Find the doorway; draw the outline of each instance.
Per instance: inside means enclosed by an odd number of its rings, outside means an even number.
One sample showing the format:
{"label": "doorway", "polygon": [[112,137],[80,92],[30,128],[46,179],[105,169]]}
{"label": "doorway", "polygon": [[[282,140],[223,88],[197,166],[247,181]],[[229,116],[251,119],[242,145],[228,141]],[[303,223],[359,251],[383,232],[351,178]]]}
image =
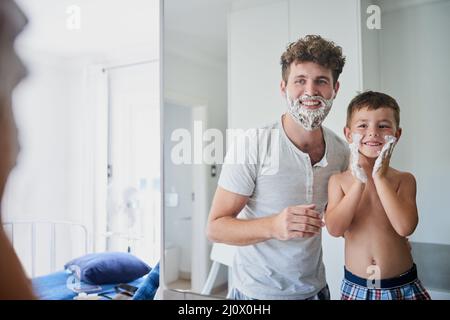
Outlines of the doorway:
{"label": "doorway", "polygon": [[152,265],[156,264],[160,259],[159,219],[160,147],[159,76],[158,65],[157,61],[148,61],[140,63],[120,66],[107,69],[108,77],[108,119],[108,182],[107,205],[107,251],[126,251],[132,253]]}
{"label": "doorway", "polygon": [[[209,267],[209,254],[208,245],[204,233],[192,232],[192,230],[205,230],[208,211],[208,196],[207,192],[208,166],[197,158],[194,153],[200,148],[203,153],[203,131],[206,127],[207,115],[205,106],[197,105],[189,105],[176,100],[164,102],[164,144],[165,174],[164,178],[165,206],[165,222],[164,229],[166,260],[165,280],[169,287],[173,285],[178,288],[190,289],[203,286],[205,280],[202,274],[206,275]],[[206,272],[196,272],[200,269]]]}

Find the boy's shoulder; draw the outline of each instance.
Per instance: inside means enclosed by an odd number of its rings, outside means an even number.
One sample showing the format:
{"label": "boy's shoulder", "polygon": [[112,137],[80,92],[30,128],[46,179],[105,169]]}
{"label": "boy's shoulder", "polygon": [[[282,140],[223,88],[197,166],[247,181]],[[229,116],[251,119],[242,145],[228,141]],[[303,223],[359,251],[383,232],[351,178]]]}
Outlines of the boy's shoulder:
{"label": "boy's shoulder", "polygon": [[347,171],[339,172],[334,174],[330,177],[330,181],[337,183],[341,185],[348,183],[351,183],[353,178],[352,174],[350,170],[345,170]]}
{"label": "boy's shoulder", "polygon": [[409,172],[403,171],[398,170],[391,167],[389,169],[389,176],[394,179],[402,183],[414,183],[415,185],[416,181],[415,178],[413,174]]}

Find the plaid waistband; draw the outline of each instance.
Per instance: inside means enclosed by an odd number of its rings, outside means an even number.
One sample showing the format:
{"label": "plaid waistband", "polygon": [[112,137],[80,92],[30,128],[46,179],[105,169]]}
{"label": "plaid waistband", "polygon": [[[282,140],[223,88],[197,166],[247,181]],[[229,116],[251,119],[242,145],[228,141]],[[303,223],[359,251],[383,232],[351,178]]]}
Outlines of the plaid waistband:
{"label": "plaid waistband", "polygon": [[417,280],[417,269],[414,263],[411,269],[402,274],[397,277],[385,279],[377,280],[379,279],[365,279],[353,274],[344,267],[344,278],[348,281],[363,287],[375,288],[386,289],[402,286]]}

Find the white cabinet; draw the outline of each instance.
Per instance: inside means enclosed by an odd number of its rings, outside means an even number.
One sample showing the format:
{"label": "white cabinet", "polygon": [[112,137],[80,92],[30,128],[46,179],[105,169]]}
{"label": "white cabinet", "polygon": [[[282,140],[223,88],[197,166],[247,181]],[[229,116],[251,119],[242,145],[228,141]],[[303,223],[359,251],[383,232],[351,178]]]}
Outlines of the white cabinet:
{"label": "white cabinet", "polygon": [[308,34],[319,34],[333,41],[342,47],[346,58],[346,64],[340,78],[341,88],[338,94],[332,111],[324,124],[341,135],[345,120],[346,108],[350,100],[362,87],[361,65],[360,12],[360,0],[344,0],[340,1],[324,0],[311,1],[307,0],[280,0],[260,5],[256,1],[253,7],[248,7],[231,12],[229,22],[229,78],[229,89],[228,128],[242,128],[257,127],[276,120],[286,110],[285,102],[280,93],[281,70],[280,58],[288,43],[296,40]]}
{"label": "white cabinet", "polygon": [[290,41],[294,41],[308,34],[318,34],[325,38],[333,41],[343,48],[343,52],[346,57],[346,63],[339,79],[341,86],[334,103],[333,107],[324,124],[335,132],[343,137],[343,128],[345,124],[347,106],[351,100],[362,87],[361,75],[360,18],[360,7],[359,0],[341,0],[337,1],[323,0],[289,0],[289,17]]}
{"label": "white cabinet", "polygon": [[257,127],[276,120],[282,113],[285,107],[279,91],[281,78],[280,57],[289,41],[288,22],[288,4],[285,0],[278,2],[232,12],[229,21],[229,50],[228,54],[229,82],[229,89],[228,128],[246,128]]}

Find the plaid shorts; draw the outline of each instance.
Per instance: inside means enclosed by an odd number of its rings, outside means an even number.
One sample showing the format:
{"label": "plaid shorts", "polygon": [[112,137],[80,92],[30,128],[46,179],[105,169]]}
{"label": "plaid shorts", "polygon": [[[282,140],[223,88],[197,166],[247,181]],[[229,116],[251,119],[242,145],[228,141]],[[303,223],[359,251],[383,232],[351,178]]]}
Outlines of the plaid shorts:
{"label": "plaid shorts", "polygon": [[373,284],[371,281],[357,276],[345,269],[345,276],[342,282],[341,289],[341,300],[431,300],[430,296],[417,277],[417,272],[416,267],[414,264],[411,269],[398,277],[379,280],[378,284]]}

